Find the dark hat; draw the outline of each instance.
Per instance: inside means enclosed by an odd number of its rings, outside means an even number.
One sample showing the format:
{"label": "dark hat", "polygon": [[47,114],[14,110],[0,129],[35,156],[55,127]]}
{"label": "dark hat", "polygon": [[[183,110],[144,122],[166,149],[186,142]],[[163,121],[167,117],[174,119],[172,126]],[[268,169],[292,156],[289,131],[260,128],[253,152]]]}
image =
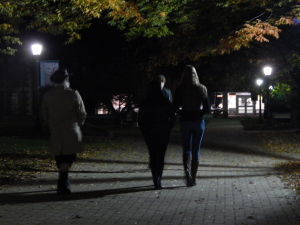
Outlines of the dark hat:
{"label": "dark hat", "polygon": [[63,83],[63,82],[69,75],[67,71],[68,70],[63,69],[59,69],[55,71],[50,77],[51,82],[56,83],[54,84],[58,84]]}

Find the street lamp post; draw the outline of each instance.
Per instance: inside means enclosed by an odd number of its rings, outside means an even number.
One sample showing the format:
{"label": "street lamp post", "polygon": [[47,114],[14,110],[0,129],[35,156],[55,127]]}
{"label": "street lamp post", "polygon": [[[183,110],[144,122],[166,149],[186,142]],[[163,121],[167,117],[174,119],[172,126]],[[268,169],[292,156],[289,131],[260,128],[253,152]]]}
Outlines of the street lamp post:
{"label": "street lamp post", "polygon": [[256,82],[259,87],[259,123],[262,123],[262,116],[261,109],[262,95],[261,89],[260,87],[263,82],[263,80],[261,79],[257,79]]}
{"label": "street lamp post", "polygon": [[41,129],[41,125],[39,109],[39,102],[40,82],[39,61],[39,57],[41,54],[42,49],[42,45],[38,44],[34,44],[31,46],[32,54],[36,57],[35,70],[35,91],[34,111],[35,118],[34,125],[36,128],[40,130]]}
{"label": "street lamp post", "polygon": [[267,93],[267,100],[266,98],[267,102],[266,112],[267,124],[269,125],[271,120],[270,109],[270,92],[269,85],[270,87],[269,82],[269,76],[270,76],[272,72],[272,68],[267,66],[268,67],[264,67],[263,71],[265,76],[267,77],[266,81]]}

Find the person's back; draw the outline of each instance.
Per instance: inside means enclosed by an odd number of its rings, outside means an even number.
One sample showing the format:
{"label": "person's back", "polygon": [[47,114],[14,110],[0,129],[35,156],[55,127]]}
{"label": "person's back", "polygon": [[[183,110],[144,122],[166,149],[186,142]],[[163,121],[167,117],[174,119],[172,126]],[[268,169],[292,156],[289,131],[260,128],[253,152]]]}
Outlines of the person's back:
{"label": "person's back", "polygon": [[176,90],[177,105],[178,103],[182,109],[183,110],[200,110],[203,105],[203,101],[207,95],[207,91],[205,86],[201,84],[196,85],[198,86],[179,86]]}
{"label": "person's back", "polygon": [[76,91],[69,88],[69,76],[66,70],[57,70],[51,75],[50,79],[55,85],[53,89],[45,94],[42,103],[42,116],[45,123],[47,123],[50,129],[51,141],[50,153],[55,156],[56,165],[59,171],[59,175],[57,187],[57,193],[62,194],[71,194],[70,183],[68,176],[69,169],[76,158],[76,154],[83,151],[82,140],[82,135],[80,127],[84,122],[86,115],[84,104],[79,93]]}
{"label": "person's back", "polygon": [[199,161],[200,147],[202,140],[203,135],[205,128],[205,122],[203,117],[209,109],[209,102],[206,87],[200,83],[196,70],[193,66],[188,65],[184,70],[182,77],[181,82],[178,88],[176,89],[174,97],[174,105],[176,110],[180,117],[180,127],[182,139],[183,151],[183,163],[184,169],[186,176],[187,186],[192,186],[196,185],[196,176],[198,168]]}
{"label": "person's back", "polygon": [[171,113],[175,112],[174,111],[171,104],[169,104],[169,102],[152,103],[150,102],[151,103],[146,103],[142,105],[141,104],[140,110],[141,112],[139,113],[144,113],[145,118],[146,118],[145,122],[145,126],[152,126],[156,124],[160,124],[161,125],[165,123],[169,123]]}
{"label": "person's back", "polygon": [[54,88],[50,91],[46,93],[44,97],[44,101],[47,107],[48,111],[48,122],[50,126],[58,125],[59,126],[63,124],[67,125],[67,124],[71,125],[77,122],[81,125],[84,119],[84,117],[79,113],[77,113],[80,108],[79,104],[80,102],[79,96],[77,91],[67,88],[68,89],[61,87],[63,86],[59,86]]}
{"label": "person's back", "polygon": [[175,120],[175,112],[171,102],[164,97],[162,92],[161,89],[157,89],[155,88],[157,83],[157,81],[153,81],[148,85],[150,86],[146,96],[139,108],[139,125],[142,130],[146,128],[152,127],[155,126],[164,126],[165,124],[169,127],[171,122],[171,126],[172,126]]}
{"label": "person's back", "polygon": [[172,106],[172,103],[166,98],[164,96],[161,90],[160,84],[156,81],[151,81],[148,85],[146,96],[141,104],[139,108],[138,120],[139,126],[143,134],[148,150],[150,158],[150,163],[149,163],[155,188],[158,189],[162,188],[161,185],[161,179],[164,166],[164,158],[168,143],[169,142],[170,132],[176,120],[175,111]]}

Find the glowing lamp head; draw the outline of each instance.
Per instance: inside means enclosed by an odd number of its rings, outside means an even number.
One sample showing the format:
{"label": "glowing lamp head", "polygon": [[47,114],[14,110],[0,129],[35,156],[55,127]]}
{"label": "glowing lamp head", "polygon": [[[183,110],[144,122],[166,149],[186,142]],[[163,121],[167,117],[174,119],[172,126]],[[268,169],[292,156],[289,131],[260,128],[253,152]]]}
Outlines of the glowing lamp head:
{"label": "glowing lamp head", "polygon": [[264,67],[263,71],[266,76],[270,76],[272,72],[272,68],[270,67]]}
{"label": "glowing lamp head", "polygon": [[263,82],[263,80],[261,79],[257,79],[256,82],[259,87]]}
{"label": "glowing lamp head", "polygon": [[33,55],[40,55],[42,50],[42,45],[38,44],[33,44],[31,47]]}

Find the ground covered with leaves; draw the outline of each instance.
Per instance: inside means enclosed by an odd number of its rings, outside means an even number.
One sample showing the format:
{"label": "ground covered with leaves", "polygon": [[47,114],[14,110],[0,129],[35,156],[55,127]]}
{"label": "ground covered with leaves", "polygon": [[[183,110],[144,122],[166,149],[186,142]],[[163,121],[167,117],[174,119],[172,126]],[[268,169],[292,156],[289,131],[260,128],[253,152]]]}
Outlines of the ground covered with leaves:
{"label": "ground covered with leaves", "polygon": [[[35,178],[35,174],[39,172],[52,172],[57,170],[53,156],[49,152],[50,143],[48,130],[38,131],[34,129],[31,123],[21,122],[0,122],[0,188],[13,183],[17,181],[33,179]],[[84,140],[84,144],[85,152],[78,154],[78,160],[87,158],[96,157],[104,152],[123,144],[119,141],[117,142],[109,136],[109,132],[104,128],[84,126],[82,129],[85,135]]]}
{"label": "ground covered with leaves", "polygon": [[[23,180],[34,179],[37,172],[52,172],[57,170],[53,158],[49,152],[49,132],[46,130],[40,132],[33,129],[32,124],[23,122],[19,123],[5,122],[0,122],[0,188],[17,181]],[[290,154],[294,154],[300,156],[300,133],[297,128],[289,124],[283,124],[280,128],[280,123],[276,123],[275,128],[262,132],[253,132],[252,134],[255,141],[258,145],[260,151],[273,153]],[[97,126],[85,126],[82,128],[84,135],[84,141],[85,151],[77,156],[79,159],[98,158],[109,154],[109,149],[120,147],[124,150],[124,154],[128,155],[125,148],[130,149],[130,144],[125,142],[124,143],[111,137],[109,131],[115,129],[107,127],[102,128]],[[300,191],[300,161],[293,160],[275,165],[277,169],[283,172],[282,178],[288,188],[294,189]],[[258,120],[249,119],[241,121],[245,130],[265,130],[263,124],[258,124]],[[139,129],[125,129],[117,132],[127,132],[127,135],[134,135],[134,132],[139,132]],[[121,153],[119,156],[121,161],[122,156]]]}
{"label": "ground covered with leaves", "polygon": [[[295,125],[290,123],[287,121],[272,121],[271,125],[266,125],[266,123],[259,123],[258,119],[248,118],[240,122],[243,124],[245,130],[259,131],[266,130],[263,132],[257,132],[252,134],[255,140],[260,147],[261,151],[273,153],[280,153],[284,155],[296,155],[299,159],[300,153],[300,130]],[[300,160],[295,160],[297,159],[277,164],[275,168],[283,173],[281,177],[285,183],[287,188],[297,190],[298,194],[300,190]]]}

